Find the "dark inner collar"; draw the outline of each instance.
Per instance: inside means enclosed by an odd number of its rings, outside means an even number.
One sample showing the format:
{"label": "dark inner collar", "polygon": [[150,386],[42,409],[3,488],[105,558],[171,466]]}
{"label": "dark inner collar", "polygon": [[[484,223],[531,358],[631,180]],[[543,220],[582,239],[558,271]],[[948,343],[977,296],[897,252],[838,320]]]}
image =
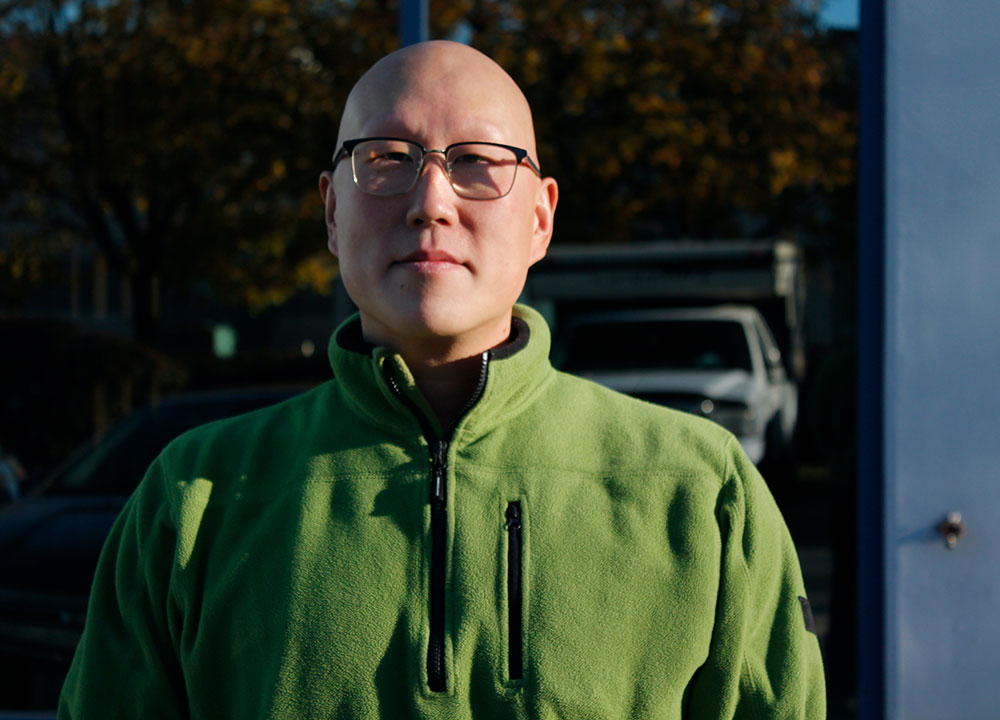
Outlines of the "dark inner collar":
{"label": "dark inner collar", "polygon": [[345,350],[367,356],[372,357],[376,346],[368,341],[363,336],[360,318],[355,318],[355,320],[346,325],[336,336],[336,340],[339,346]]}
{"label": "dark inner collar", "polygon": [[503,359],[511,357],[526,346],[529,338],[530,332],[528,324],[521,318],[514,316],[511,322],[511,330],[510,334],[505,342],[490,351],[491,359]]}
{"label": "dark inner collar", "polygon": [[[491,359],[505,359],[511,357],[526,346],[531,332],[528,325],[522,318],[512,317],[510,334],[502,344],[490,350]],[[360,317],[344,327],[342,331],[337,334],[337,343],[345,350],[367,356],[372,358],[374,350],[377,346],[363,338]]]}

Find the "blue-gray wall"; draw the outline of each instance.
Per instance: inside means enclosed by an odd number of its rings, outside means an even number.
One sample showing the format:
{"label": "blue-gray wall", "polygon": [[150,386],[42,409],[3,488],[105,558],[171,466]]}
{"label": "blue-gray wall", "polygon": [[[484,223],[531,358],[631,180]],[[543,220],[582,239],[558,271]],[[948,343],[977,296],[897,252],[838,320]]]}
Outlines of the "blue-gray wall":
{"label": "blue-gray wall", "polygon": [[[993,552],[1000,544],[1000,126],[1000,6],[995,0],[909,0],[891,3],[875,0],[862,4],[862,86],[861,308],[860,529],[861,614],[860,618],[862,717],[903,720],[1000,717],[1000,614],[1000,575]],[[968,533],[949,551],[935,528],[950,511],[961,511]]]}

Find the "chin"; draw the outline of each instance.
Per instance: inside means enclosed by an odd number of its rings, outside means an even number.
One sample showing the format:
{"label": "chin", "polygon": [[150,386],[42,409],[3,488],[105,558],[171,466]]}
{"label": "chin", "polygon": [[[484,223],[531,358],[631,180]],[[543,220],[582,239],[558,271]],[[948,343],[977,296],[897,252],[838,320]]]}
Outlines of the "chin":
{"label": "chin", "polygon": [[449,342],[468,340],[484,346],[474,351],[484,350],[503,340],[509,331],[509,314],[499,313],[482,313],[472,312],[467,302],[456,301],[441,305],[433,305],[416,308],[404,318],[399,318],[400,322],[397,326],[403,333],[416,340],[439,342]]}
{"label": "chin", "polygon": [[413,334],[428,339],[438,339],[443,340],[462,336],[474,329],[477,324],[474,319],[461,316],[464,314],[453,310],[445,309],[439,312],[427,311],[414,313],[404,322],[404,326],[408,326]]}

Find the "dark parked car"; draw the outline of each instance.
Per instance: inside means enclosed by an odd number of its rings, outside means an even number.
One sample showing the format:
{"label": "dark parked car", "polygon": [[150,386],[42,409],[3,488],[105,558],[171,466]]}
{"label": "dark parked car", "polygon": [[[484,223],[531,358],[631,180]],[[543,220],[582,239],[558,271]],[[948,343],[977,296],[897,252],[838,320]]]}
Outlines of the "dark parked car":
{"label": "dark parked car", "polygon": [[176,396],[134,413],[113,428],[99,443],[80,451],[46,479],[26,492],[21,500],[0,508],[0,709],[54,708],[61,685],[82,631],[88,596],[99,553],[117,515],[157,454],[172,438],[197,425],[270,405],[292,396],[304,388],[229,391]]}

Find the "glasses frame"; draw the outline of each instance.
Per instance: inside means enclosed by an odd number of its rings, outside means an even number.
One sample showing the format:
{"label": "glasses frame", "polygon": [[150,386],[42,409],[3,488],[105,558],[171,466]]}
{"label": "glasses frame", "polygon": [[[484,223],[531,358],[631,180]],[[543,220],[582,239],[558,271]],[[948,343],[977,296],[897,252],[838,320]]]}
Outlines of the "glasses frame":
{"label": "glasses frame", "polygon": [[[352,175],[356,186],[363,192],[378,197],[389,197],[407,194],[415,187],[422,173],[425,158],[429,154],[434,153],[443,155],[445,159],[444,168],[453,191],[461,198],[473,200],[492,200],[504,198],[510,193],[516,180],[517,168],[526,161],[529,169],[542,178],[541,170],[525,149],[505,144],[485,141],[464,141],[453,143],[442,149],[428,149],[416,141],[404,138],[380,136],[353,139],[344,141],[341,146],[334,154],[332,160],[334,172],[340,161],[347,157],[351,158]],[[421,149],[421,157],[412,183],[406,190],[385,195],[366,191],[359,185],[354,163],[353,150],[363,142],[380,140],[406,142]],[[455,186],[451,173],[451,165],[447,158],[448,153],[452,148],[468,144],[485,145],[507,149],[513,152],[516,159],[515,170],[510,187],[502,195],[487,198],[469,197],[461,193]]]}

